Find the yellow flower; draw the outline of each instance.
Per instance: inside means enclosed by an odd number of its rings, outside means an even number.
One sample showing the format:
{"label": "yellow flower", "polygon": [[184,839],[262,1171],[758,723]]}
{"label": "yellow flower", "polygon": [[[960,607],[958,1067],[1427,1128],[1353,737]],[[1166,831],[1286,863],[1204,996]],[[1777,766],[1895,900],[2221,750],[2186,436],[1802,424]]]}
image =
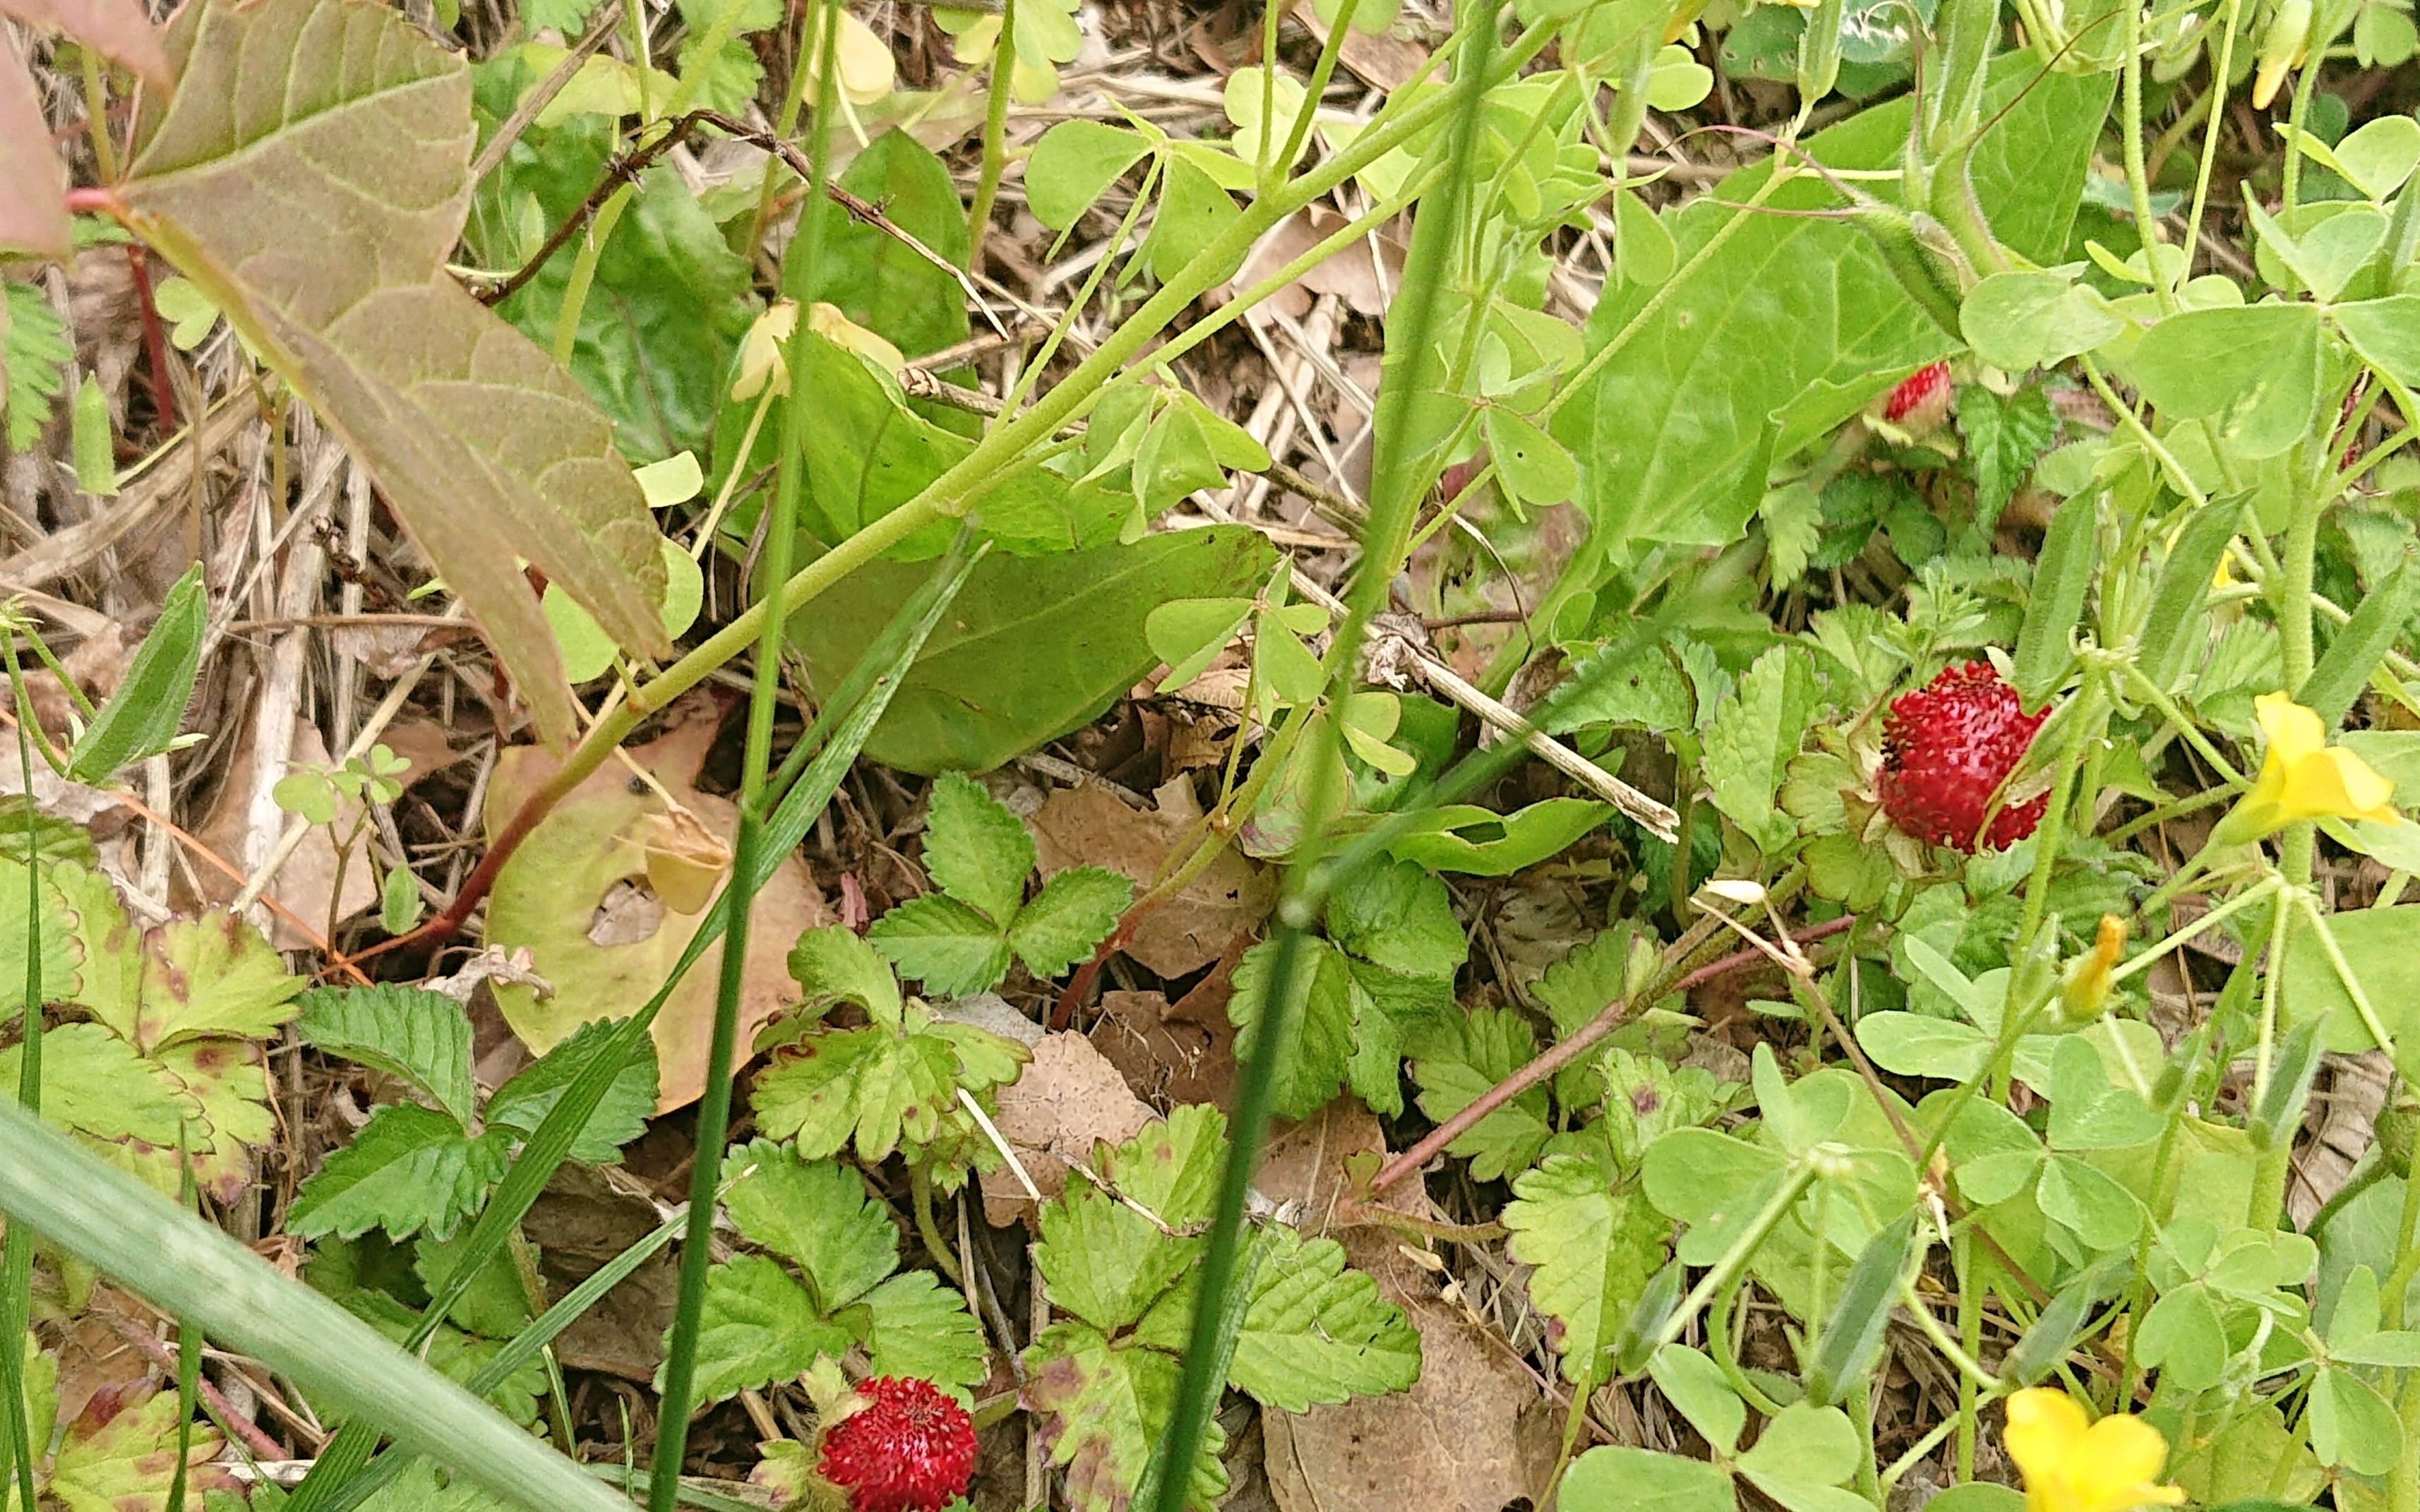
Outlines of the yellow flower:
{"label": "yellow flower", "polygon": [[2213,838],[2223,843],[2242,843],[2260,839],[2294,822],[2330,818],[2395,824],[2398,817],[2390,801],[2395,786],[2349,749],[2325,745],[2325,731],[2317,714],[2278,691],[2255,699],[2256,717],[2267,737],[2267,754],[2252,789],[2219,825]]}
{"label": "yellow flower", "polygon": [[2091,1422],[2082,1406],[2063,1392],[2038,1387],[2020,1390],[2008,1399],[2005,1444],[2025,1483],[2027,1512],[2131,1512],[2139,1507],[2177,1505],[2186,1500],[2183,1489],[2156,1481],[2168,1449],[2161,1432],[2133,1414],[2117,1413]]}

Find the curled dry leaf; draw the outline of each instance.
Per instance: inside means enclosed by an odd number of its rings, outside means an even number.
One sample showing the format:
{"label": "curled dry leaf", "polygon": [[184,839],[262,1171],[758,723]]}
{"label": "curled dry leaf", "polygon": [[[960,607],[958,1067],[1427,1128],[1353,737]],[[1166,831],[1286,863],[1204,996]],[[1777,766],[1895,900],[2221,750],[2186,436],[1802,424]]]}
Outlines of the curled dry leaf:
{"label": "curled dry leaf", "polygon": [[[1154,795],[1157,807],[1153,813],[1137,812],[1105,789],[1089,786],[1057,790],[1028,821],[1045,879],[1072,867],[1095,864],[1133,878],[1139,897],[1150,887],[1178,838],[1200,814],[1189,781],[1180,779],[1162,786]],[[1123,949],[1134,960],[1161,978],[1182,977],[1217,960],[1232,941],[1257,927],[1271,906],[1275,886],[1266,871],[1231,848],[1168,903],[1141,917]]]}
{"label": "curled dry leaf", "polygon": [[[728,839],[736,830],[736,808],[725,798],[697,791],[694,780],[720,724],[712,699],[695,696],[675,706],[662,736],[628,753],[674,800],[620,766],[608,764],[572,791],[530,835],[498,875],[486,916],[488,944],[529,948],[535,969],[555,990],[544,999],[527,987],[498,982],[497,1000],[515,1035],[535,1054],[542,1054],[584,1022],[629,1017],[646,1003],[705,918],[694,887],[710,846],[725,857],[704,889],[708,898],[728,872]],[[756,1029],[799,999],[785,955],[801,932],[831,919],[803,864],[786,857],[753,903],[735,1064],[744,1062]],[[659,1058],[659,1112],[687,1105],[702,1091],[721,949],[718,944],[687,974],[651,1027]],[[526,746],[503,752],[489,788],[484,821],[489,841],[558,765],[549,752]],[[663,897],[652,880],[668,835],[686,836],[673,880],[681,897]],[[615,907],[608,944],[594,938],[601,908],[634,896],[660,908]],[[683,810],[698,827],[692,832],[670,816]],[[639,932],[635,922],[650,912],[654,927]]]}
{"label": "curled dry leaf", "polygon": [[[1269,306],[1296,320],[1309,314],[1315,295],[1335,295],[1357,314],[1373,317],[1382,316],[1401,281],[1405,247],[1399,236],[1383,229],[1375,239],[1378,251],[1373,254],[1372,238],[1362,237],[1314,266],[1269,299]],[[1344,216],[1325,205],[1312,205],[1285,218],[1256,244],[1231,284],[1237,292],[1278,271],[1349,224]]]}
{"label": "curled dry leaf", "polygon": [[1235,1068],[1233,1049],[1236,1032],[1227,1011],[1233,967],[1243,952],[1240,940],[1211,973],[1174,1004],[1156,992],[1108,992],[1102,997],[1102,1019],[1094,1031],[1094,1043],[1138,1092],[1155,1106],[1164,1108],[1190,1103],[1206,1103],[1231,1111]]}
{"label": "curled dry leaf", "polygon": [[[1096,1141],[1117,1145],[1132,1138],[1156,1119],[1153,1110],[1137,1099],[1119,1071],[1082,1034],[1070,1031],[1042,1036],[1017,1082],[1000,1090],[995,1123],[1045,1198],[1055,1197],[1064,1189],[1070,1157],[1089,1163]],[[1000,1227],[1033,1213],[1033,1204],[1014,1172],[1005,1168],[985,1174],[982,1182],[986,1220]]]}

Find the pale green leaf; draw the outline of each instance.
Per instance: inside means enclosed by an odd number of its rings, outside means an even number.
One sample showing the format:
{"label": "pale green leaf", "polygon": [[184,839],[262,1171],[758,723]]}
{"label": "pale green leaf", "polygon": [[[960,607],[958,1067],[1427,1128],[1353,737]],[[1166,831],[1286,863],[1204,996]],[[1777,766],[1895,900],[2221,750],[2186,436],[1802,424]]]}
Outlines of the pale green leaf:
{"label": "pale green leaf", "polygon": [[439,994],[401,984],[381,983],[366,987],[310,990],[299,999],[298,1031],[319,1050],[399,1078],[467,1128],[475,1111],[471,1072],[472,1028],[463,1006]]}
{"label": "pale green leaf", "polygon": [[1513,1257],[1537,1267],[1530,1292],[1539,1306],[1563,1325],[1559,1341],[1565,1377],[1575,1383],[1602,1381],[1612,1366],[1606,1356],[1655,1272],[1666,1262],[1669,1225],[1635,1188],[1611,1186],[1594,1164],[1571,1155],[1553,1155],[1514,1182],[1515,1200],[1506,1206],[1502,1221],[1513,1234],[1509,1246]]}
{"label": "pale green leaf", "polygon": [[1093,866],[1078,866],[1056,873],[1016,915],[1007,933],[1010,946],[1034,978],[1047,980],[1093,955],[1096,947],[1109,935],[1133,897],[1133,881],[1122,873]]}
{"label": "pale green leaf", "polygon": [[930,796],[923,861],[936,885],[948,895],[980,913],[1002,930],[1018,912],[1036,857],[1035,844],[1022,823],[985,790],[962,773],[949,772],[937,779]]}
{"label": "pale green leaf", "polygon": [[[46,1120],[105,1141],[133,1139],[173,1150],[188,1110],[154,1066],[101,1025],[77,1022],[46,1029],[41,1040],[41,1113]],[[0,1047],[0,1087],[13,1096],[21,1076],[22,1044]]]}
{"label": "pale green leaf", "polygon": [[1775,798],[1818,702],[1815,681],[1804,652],[1793,646],[1775,646],[1763,653],[1742,679],[1735,697],[1719,707],[1703,735],[1703,768],[1716,807],[1769,853],[1780,850],[1795,834],[1795,825],[1776,808]]}
{"label": "pale green leaf", "polygon": [[1293,1229],[1278,1225],[1265,1231],[1271,1247],[1254,1273],[1254,1287],[1230,1367],[1230,1382],[1269,1407],[1295,1412],[1357,1396],[1408,1389],[1420,1376],[1420,1337],[1395,1304],[1381,1298],[1374,1277],[1346,1267],[1343,1249],[1331,1239],[1304,1240]]}
{"label": "pale green leaf", "polygon": [[854,1003],[864,1009],[876,1023],[895,1027],[901,1020],[901,999],[892,968],[861,936],[843,926],[828,925],[804,932],[788,955],[788,969],[804,990],[810,1007],[837,999]]}
{"label": "pale green leaf", "polygon": [[[1428,1038],[1419,1048],[1411,1067],[1422,1112],[1439,1123],[1452,1117],[1537,1057],[1537,1043],[1528,1022],[1514,1010],[1473,1009]],[[1449,1145],[1449,1152],[1470,1160],[1473,1179],[1492,1181],[1524,1171],[1536,1158],[1550,1134],[1548,1089],[1540,1086],[1527,1088],[1485,1116]]]}
{"label": "pale green leaf", "polygon": [[[1308,937],[1301,941],[1289,982],[1291,1034],[1275,1048],[1280,1058],[1272,1075],[1272,1105],[1280,1117],[1304,1119],[1336,1096],[1356,1042],[1350,973],[1347,958],[1328,942]],[[1278,944],[1265,940],[1247,949],[1234,970],[1228,1013],[1238,1031],[1235,1048],[1238,1058],[1247,1061],[1261,1052],[1263,1024],[1269,1011]]]}

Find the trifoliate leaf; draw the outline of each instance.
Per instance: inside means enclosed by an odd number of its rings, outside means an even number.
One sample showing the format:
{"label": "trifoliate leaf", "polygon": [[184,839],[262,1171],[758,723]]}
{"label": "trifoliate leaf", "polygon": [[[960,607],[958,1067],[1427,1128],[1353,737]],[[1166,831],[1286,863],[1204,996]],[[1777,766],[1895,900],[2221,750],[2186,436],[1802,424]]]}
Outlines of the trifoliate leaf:
{"label": "trifoliate leaf", "polygon": [[467,1128],[475,1113],[471,1071],[472,1028],[463,1006],[438,993],[399,984],[382,983],[360,988],[311,990],[298,998],[300,1033],[318,1049],[403,1081]]}
{"label": "trifoliate leaf", "polygon": [[1004,979],[1010,963],[1010,949],[1002,931],[972,907],[949,895],[930,894],[898,904],[874,922],[868,933],[869,941],[907,977],[920,981],[929,993],[943,995],[960,995],[988,989]]}
{"label": "trifoliate leaf", "polygon": [[803,1161],[785,1147],[762,1139],[731,1149],[724,1160],[725,1206],[742,1236],[796,1262],[804,1273],[814,1299],[824,1313],[834,1313],[863,1297],[897,1267],[898,1233],[887,1209],[868,1193],[862,1175],[830,1161]]}
{"label": "trifoliate leaf", "polygon": [[[573,1080],[613,1042],[616,1026],[601,1020],[583,1025],[502,1087],[489,1103],[486,1116],[489,1126],[533,1134]],[[618,1160],[621,1148],[644,1134],[658,1098],[655,1046],[649,1040],[623,1065],[573,1144],[568,1158],[586,1165],[609,1165]]]}
{"label": "trifoliate leaf", "polygon": [[941,1285],[930,1272],[919,1270],[894,1275],[875,1288],[863,1299],[871,1319],[867,1341],[871,1371],[876,1375],[916,1377],[962,1393],[981,1384],[989,1375],[984,1333],[958,1292]]}
{"label": "trifoliate leaf", "polygon": [[1133,881],[1122,873],[1093,866],[1078,866],[1058,872],[1017,914],[1007,933],[1010,946],[1035,979],[1051,980],[1079,961],[1089,959],[1101,941],[1109,936],[1133,897]]}
{"label": "trifoliate leaf", "polygon": [[1004,929],[1017,912],[1036,859],[1035,844],[1022,823],[970,778],[955,772],[941,775],[931,792],[923,863],[936,885],[952,897],[980,912],[995,925]]}
{"label": "trifoliate leaf", "polygon": [[1255,1284],[1230,1368],[1230,1382],[1267,1406],[1300,1413],[1311,1406],[1409,1388],[1419,1378],[1420,1338],[1396,1305],[1381,1298],[1373,1276],[1346,1268],[1343,1249],[1331,1239],[1304,1240],[1291,1228],[1274,1225],[1265,1232],[1272,1246],[1255,1273]]}
{"label": "trifoliate leaf", "polygon": [[1193,1264],[1204,1241],[1178,1235],[1195,1229],[1210,1217],[1226,1147],[1225,1119],[1214,1107],[1187,1103],[1128,1142],[1100,1153],[1097,1175],[1153,1217],[1146,1217],[1078,1175],[1070,1178],[1064,1196],[1045,1205],[1040,1212],[1041,1242],[1034,1256],[1057,1305],[1108,1331],[1130,1326]]}
{"label": "trifoliate leaf", "polygon": [[[1537,1057],[1536,1040],[1527,1021],[1512,1010],[1478,1009],[1432,1036],[1419,1049],[1411,1067],[1423,1114],[1442,1123]],[[1471,1176],[1480,1180],[1497,1180],[1528,1168],[1552,1133],[1547,1088],[1535,1085],[1485,1116],[1447,1147],[1450,1152],[1471,1160]]]}
{"label": "trifoliate leaf", "polygon": [[1606,1354],[1654,1273],[1664,1264],[1671,1225],[1633,1187],[1615,1187],[1593,1163],[1574,1156],[1555,1155],[1513,1181],[1515,1200],[1506,1206],[1501,1220],[1512,1232],[1512,1256],[1537,1268],[1530,1284],[1532,1300],[1563,1326],[1559,1341],[1565,1378],[1575,1383],[1602,1381],[1611,1367]]}
{"label": "trifoliate leaf", "polygon": [[1467,957],[1467,939],[1452,913],[1450,896],[1443,883],[1415,865],[1390,861],[1366,868],[1334,891],[1326,907],[1326,931],[1331,940],[1356,956],[1410,976],[1450,977]]}
{"label": "trifoliate leaf", "polygon": [[287,1214],[289,1231],[306,1240],[332,1234],[350,1239],[376,1227],[399,1240],[426,1230],[442,1239],[479,1204],[508,1162],[507,1142],[489,1135],[473,1140],[446,1116],[411,1103],[380,1106],[347,1147],[332,1153],[318,1172],[304,1180]]}
{"label": "trifoliate leaf", "polygon": [[[851,1030],[818,1030],[775,1051],[772,1063],[758,1075],[752,1099],[760,1131],[776,1139],[796,1141],[800,1157],[817,1160],[853,1143],[860,1159],[877,1162],[904,1145],[915,1160],[938,1140],[957,1144],[975,1133],[958,1101],[960,1088],[978,1095],[1013,1079],[1028,1057],[1021,1047],[973,1026],[939,1022],[920,1007],[909,1007],[896,1030],[877,1025]],[[952,1156],[945,1164],[962,1164],[964,1156]]]}
{"label": "trifoliate leaf", "polygon": [[891,965],[857,933],[843,926],[831,925],[810,930],[801,934],[788,956],[788,969],[804,990],[809,1008],[835,999],[860,1005],[879,1025],[895,1027],[900,1020],[900,994]]}
{"label": "trifoliate leaf", "polygon": [[[1052,1463],[1066,1469],[1065,1494],[1074,1512],[1125,1512],[1150,1457],[1171,1417],[1182,1366],[1172,1355],[1129,1343],[1113,1345],[1101,1332],[1084,1323],[1062,1322],[1047,1328],[1026,1351],[1025,1406],[1042,1415],[1041,1431]],[[1189,1504],[1203,1510],[1215,1506],[1225,1489],[1225,1475],[1218,1458],[1224,1436],[1213,1421],[1191,1469]]]}
{"label": "trifoliate leaf", "polygon": [[820,1316],[808,1290],[772,1258],[743,1254],[708,1271],[696,1362],[696,1389],[700,1401],[719,1400],[751,1388],[794,1378],[813,1366],[819,1356],[839,1359],[856,1341],[845,1328]]}
{"label": "trifoliate leaf", "polygon": [[[1343,1082],[1346,1066],[1354,1048],[1354,1011],[1348,959],[1328,942],[1308,937],[1301,942],[1290,982],[1292,1031],[1280,1043],[1272,1084],[1272,1106],[1280,1118],[1306,1118],[1332,1099]],[[1235,967],[1228,1012],[1237,1028],[1236,1057],[1248,1062],[1260,1052],[1261,1033],[1279,943],[1265,940],[1248,949]]]}

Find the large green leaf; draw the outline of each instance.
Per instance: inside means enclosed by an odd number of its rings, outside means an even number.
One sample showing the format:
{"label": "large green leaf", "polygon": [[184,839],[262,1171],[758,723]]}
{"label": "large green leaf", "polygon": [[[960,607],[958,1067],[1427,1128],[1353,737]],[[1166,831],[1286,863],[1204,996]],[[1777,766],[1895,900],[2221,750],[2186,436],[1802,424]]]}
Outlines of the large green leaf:
{"label": "large green leaf", "polygon": [[[956,279],[891,234],[856,220],[836,204],[828,203],[817,300],[835,305],[854,321],[882,334],[912,361],[966,340],[969,330],[964,291]],[[859,154],[840,178],[842,188],[881,208],[885,220],[940,257],[963,265],[970,250],[966,212],[947,166],[906,131],[893,128]]]}
{"label": "large green leaf", "polygon": [[[913,773],[987,769],[1087,721],[1157,663],[1144,634],[1149,611],[1172,599],[1249,594],[1274,565],[1274,549],[1259,533],[1238,527],[1213,527],[1150,536],[1130,546],[1108,546],[1040,557],[989,556],[976,567],[947,622],[938,628],[865,748],[868,757]],[[856,571],[792,620],[790,633],[818,687],[828,686],[854,662],[928,568],[879,561]]]}
{"label": "large green leaf", "polygon": [[[1583,501],[1595,532],[1581,567],[1581,587],[1631,539],[1725,544],[1739,534],[1761,496],[1770,461],[1848,417],[1918,365],[1952,353],[1956,345],[1906,294],[1861,231],[1840,221],[1759,215],[1710,255],[1692,262],[1770,171],[1761,164],[1734,175],[1670,220],[1685,271],[1663,286],[1630,285],[1606,299],[1590,317],[1590,347],[1600,349],[1653,299],[1658,306],[1591,386],[1558,415],[1557,434],[1581,460]],[[2048,262],[2062,249],[2111,89],[2109,76],[2036,75],[2029,59],[2012,58],[1997,69],[1987,111],[2008,109],[1978,145],[1972,166],[1975,193],[1999,239],[2025,256]],[[1903,99],[1865,112],[1806,144],[1820,162],[1838,167],[1894,168],[1906,136],[1909,103]],[[1812,177],[1779,189],[1767,203],[1777,210],[1837,208],[1838,193]]]}
{"label": "large green leaf", "polygon": [[[677,174],[667,165],[645,175],[597,258],[592,285],[582,304],[570,363],[573,374],[615,421],[620,440],[634,455],[652,461],[686,449],[704,451],[722,401],[731,360],[755,314],[750,270]],[[615,123],[604,116],[582,116],[537,140],[516,143],[496,178],[507,203],[534,194],[539,210],[531,222],[551,227],[574,214],[597,181],[613,149]],[[535,341],[550,344],[577,259],[567,247],[558,253],[498,311]],[[514,251],[509,265],[517,266],[532,248]]]}
{"label": "large green leaf", "polygon": [[286,380],[308,399],[373,477],[451,587],[477,615],[550,740],[569,738],[577,721],[552,638],[520,566],[523,558],[560,584],[626,648],[652,656],[669,650],[657,609],[665,586],[659,535],[605,418],[547,354],[475,301],[443,270],[463,227],[470,194],[471,82],[460,61],[428,42],[399,12],[362,0],[201,0],[180,10],[167,36],[178,86],[143,118],[131,177],[118,189],[134,228],[206,290]]}

